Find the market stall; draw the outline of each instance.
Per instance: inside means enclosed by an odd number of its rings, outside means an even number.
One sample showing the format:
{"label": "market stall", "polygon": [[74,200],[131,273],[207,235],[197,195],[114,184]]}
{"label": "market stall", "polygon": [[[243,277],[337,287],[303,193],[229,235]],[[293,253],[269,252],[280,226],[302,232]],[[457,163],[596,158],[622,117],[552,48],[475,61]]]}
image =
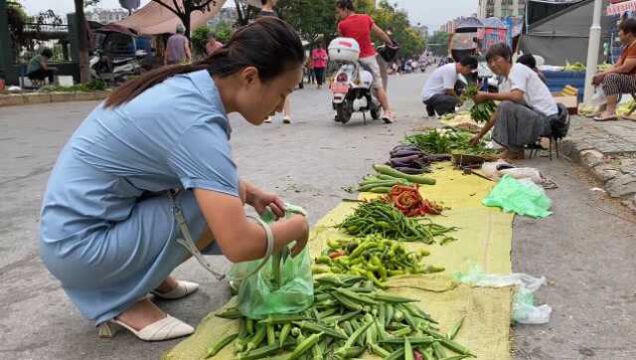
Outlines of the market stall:
{"label": "market stall", "polygon": [[[456,359],[469,358],[511,360],[510,327],[511,317],[519,321],[519,312],[512,313],[516,286],[496,280],[485,286],[481,279],[511,278],[511,247],[513,214],[493,206],[488,200],[499,186],[495,178],[478,174],[477,169],[484,161],[496,159],[497,151],[482,144],[470,144],[471,132],[454,127],[413,132],[391,150],[387,163],[374,165],[370,174],[349,190],[358,197],[344,200],[313,227],[306,251],[291,259],[284,250],[267,261],[235,265],[229,274],[230,282],[239,292],[223,307],[205,317],[192,335],[165,354],[164,359],[284,359],[315,358]],[[548,216],[549,212],[544,209],[536,217]],[[292,206],[291,211],[302,211]]]}

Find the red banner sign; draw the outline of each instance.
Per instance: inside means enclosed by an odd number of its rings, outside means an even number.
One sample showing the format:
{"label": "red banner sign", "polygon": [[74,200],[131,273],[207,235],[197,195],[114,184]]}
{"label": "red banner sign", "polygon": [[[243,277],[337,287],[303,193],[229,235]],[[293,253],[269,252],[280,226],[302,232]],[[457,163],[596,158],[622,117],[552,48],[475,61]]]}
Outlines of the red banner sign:
{"label": "red banner sign", "polygon": [[631,0],[613,4],[607,7],[607,14],[608,16],[617,15],[621,15],[626,12],[632,11],[636,11],[636,0]]}

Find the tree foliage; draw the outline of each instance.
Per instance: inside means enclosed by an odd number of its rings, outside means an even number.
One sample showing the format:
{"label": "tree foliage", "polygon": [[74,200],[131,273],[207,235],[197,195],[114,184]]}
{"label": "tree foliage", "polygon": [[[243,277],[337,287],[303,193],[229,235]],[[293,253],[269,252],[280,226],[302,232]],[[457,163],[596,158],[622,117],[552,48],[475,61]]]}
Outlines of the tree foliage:
{"label": "tree foliage", "polygon": [[208,35],[212,30],[206,26],[202,26],[192,31],[191,41],[193,50],[196,57],[197,56],[202,57],[206,55],[206,46]]}
{"label": "tree foliage", "polygon": [[402,10],[398,10],[387,1],[383,0],[378,3],[377,8],[371,14],[374,20],[379,27],[386,31],[389,29],[392,31],[392,38],[399,44],[401,48],[400,52],[401,56],[410,57],[419,56],[424,50],[426,46],[426,42],[419,32],[411,26],[406,12]]}
{"label": "tree foliage", "polygon": [[223,21],[219,23],[212,30],[215,34],[216,39],[220,42],[224,44],[228,42],[231,37],[233,33],[233,29],[231,25],[225,21]]}
{"label": "tree foliage", "polygon": [[437,31],[429,39],[429,47],[435,55],[447,57],[448,55],[448,43],[450,35],[449,33]]}
{"label": "tree foliage", "polygon": [[288,22],[298,30],[302,38],[311,43],[317,42],[321,35],[328,39],[336,35],[335,0],[279,0],[277,6],[277,10],[282,19]]}

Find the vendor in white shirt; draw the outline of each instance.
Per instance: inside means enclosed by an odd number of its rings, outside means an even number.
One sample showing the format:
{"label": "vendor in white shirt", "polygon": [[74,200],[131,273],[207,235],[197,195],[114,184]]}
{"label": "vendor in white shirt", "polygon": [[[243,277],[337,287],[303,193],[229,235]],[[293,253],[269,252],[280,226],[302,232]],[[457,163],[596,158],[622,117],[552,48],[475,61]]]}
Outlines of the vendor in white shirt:
{"label": "vendor in white shirt", "polygon": [[486,55],[486,59],[489,67],[495,74],[506,78],[499,88],[499,93],[491,93],[479,92],[474,99],[477,104],[489,100],[502,101],[490,120],[471,141],[474,145],[494,127],[492,139],[507,149],[501,157],[511,160],[523,159],[524,154],[523,150],[525,145],[535,143],[540,137],[549,136],[551,132],[550,117],[559,113],[558,107],[548,88],[534,71],[525,65],[512,63],[512,50],[505,44],[496,44],[489,49]]}
{"label": "vendor in white shirt", "polygon": [[474,72],[478,66],[477,58],[468,55],[457,63],[452,63],[444,65],[435,70],[431,76],[427,80],[423,89],[422,95],[422,99],[427,108],[428,116],[441,115],[455,112],[456,106],[460,103],[460,99],[455,92],[454,88],[460,74],[467,76]]}

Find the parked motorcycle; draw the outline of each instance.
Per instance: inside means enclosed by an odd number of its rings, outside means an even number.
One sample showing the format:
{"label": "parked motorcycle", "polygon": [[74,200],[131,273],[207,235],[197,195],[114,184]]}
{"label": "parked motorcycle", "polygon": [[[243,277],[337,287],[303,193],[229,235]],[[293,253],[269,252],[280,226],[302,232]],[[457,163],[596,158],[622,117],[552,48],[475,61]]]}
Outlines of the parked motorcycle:
{"label": "parked motorcycle", "polygon": [[135,53],[135,57],[119,58],[112,59],[104,53],[101,49],[97,49],[89,61],[90,69],[92,78],[101,80],[111,84],[118,84],[124,82],[129,78],[135,76],[140,75],[142,69],[140,60],[147,56],[146,50],[137,50]]}
{"label": "parked motorcycle", "polygon": [[358,62],[360,50],[359,45],[355,39],[339,37],[335,39],[330,43],[328,51],[330,61],[334,61],[340,65],[330,86],[332,98],[332,105],[336,112],[335,121],[345,124],[350,120],[353,113],[360,111],[366,124],[366,112],[369,112],[371,116],[374,120],[380,119],[381,113],[381,108],[379,102],[374,94],[373,87],[373,76],[371,72]]}

